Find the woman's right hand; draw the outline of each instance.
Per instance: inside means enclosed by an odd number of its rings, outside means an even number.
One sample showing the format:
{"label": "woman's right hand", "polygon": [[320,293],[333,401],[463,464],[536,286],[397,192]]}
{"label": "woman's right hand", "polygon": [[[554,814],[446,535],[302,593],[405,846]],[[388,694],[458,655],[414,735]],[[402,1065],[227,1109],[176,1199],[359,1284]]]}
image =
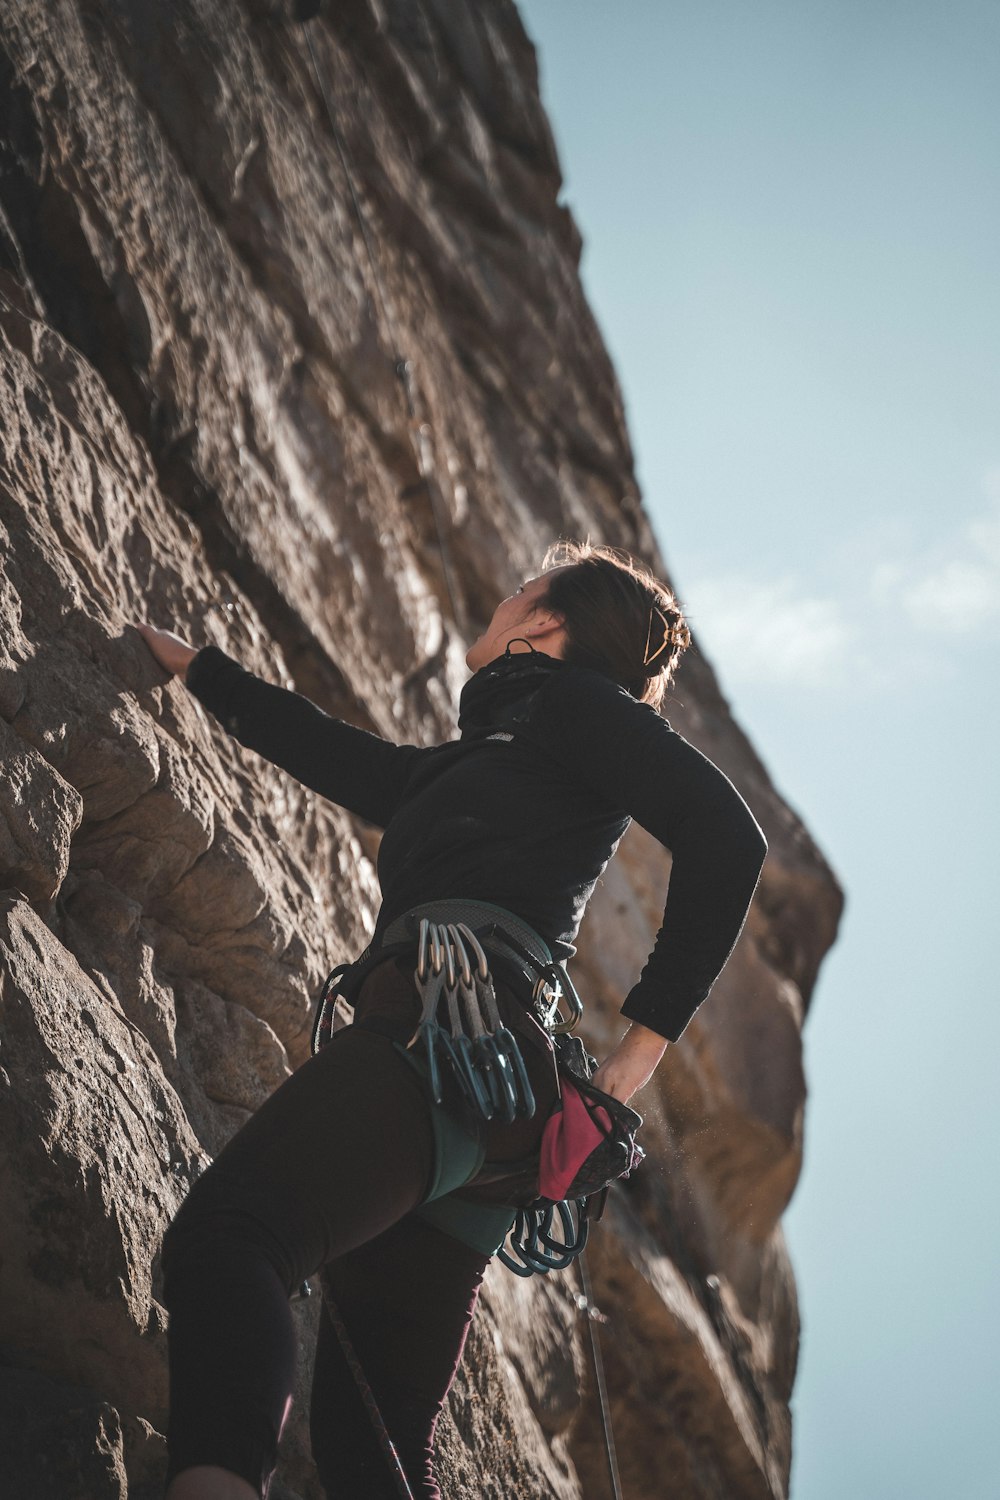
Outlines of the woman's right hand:
{"label": "woman's right hand", "polygon": [[186,643],[182,638],[172,632],[159,629],[148,624],[137,624],[136,628],[145,641],[158,664],[169,674],[179,676],[182,680],[186,679],[187,670],[197,651]]}

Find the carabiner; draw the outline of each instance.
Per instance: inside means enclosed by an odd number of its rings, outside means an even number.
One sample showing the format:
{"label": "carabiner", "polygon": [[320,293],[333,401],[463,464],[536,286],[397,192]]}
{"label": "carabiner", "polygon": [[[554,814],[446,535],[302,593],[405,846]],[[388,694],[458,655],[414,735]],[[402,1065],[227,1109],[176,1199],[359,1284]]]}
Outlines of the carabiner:
{"label": "carabiner", "polygon": [[464,921],[456,924],[458,929],[468,941],[476,956],[478,975],[479,979],[485,982],[489,976],[488,962],[485,951],[473,930]]}
{"label": "carabiner", "polygon": [[504,1025],[497,1034],[498,1044],[503,1043],[505,1054],[513,1070],[515,1090],[520,1089],[521,1111],[525,1119],[531,1119],[536,1111],[536,1102],[521,1051],[517,1040],[508,1028]]}
{"label": "carabiner", "polygon": [[495,1108],[502,1111],[505,1121],[511,1123],[517,1117],[518,1099],[510,1064],[505,1054],[500,1050],[495,1037],[487,1034],[480,1037],[476,1045],[483,1064],[485,1074]]}
{"label": "carabiner", "polygon": [[462,924],[457,924],[448,923],[447,927],[459,964],[463,986],[470,989],[472,985],[472,972],[467,952],[464,945],[460,931]]}

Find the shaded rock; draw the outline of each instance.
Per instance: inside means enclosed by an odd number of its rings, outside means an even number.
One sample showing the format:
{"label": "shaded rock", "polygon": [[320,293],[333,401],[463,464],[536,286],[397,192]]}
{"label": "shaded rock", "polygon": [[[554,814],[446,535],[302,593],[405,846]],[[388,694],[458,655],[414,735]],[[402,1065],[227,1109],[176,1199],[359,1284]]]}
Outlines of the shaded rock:
{"label": "shaded rock", "polygon": [[30,1371],[0,1367],[0,1466],[6,1494],[47,1500],[126,1500],[129,1493],[124,1457],[123,1436],[118,1413],[109,1404],[96,1400],[89,1391],[51,1380]]}

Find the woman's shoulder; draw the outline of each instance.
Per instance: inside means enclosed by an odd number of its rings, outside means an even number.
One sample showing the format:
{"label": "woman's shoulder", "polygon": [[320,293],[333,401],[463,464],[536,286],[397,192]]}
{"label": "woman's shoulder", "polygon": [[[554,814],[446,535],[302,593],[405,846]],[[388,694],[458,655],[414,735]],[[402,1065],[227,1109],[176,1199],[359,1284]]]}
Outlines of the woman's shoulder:
{"label": "woman's shoulder", "polygon": [[558,713],[576,715],[580,714],[598,716],[602,723],[615,722],[628,723],[637,727],[655,721],[662,725],[667,723],[653,706],[638,700],[611,677],[595,669],[564,662],[544,682],[534,701],[540,714]]}

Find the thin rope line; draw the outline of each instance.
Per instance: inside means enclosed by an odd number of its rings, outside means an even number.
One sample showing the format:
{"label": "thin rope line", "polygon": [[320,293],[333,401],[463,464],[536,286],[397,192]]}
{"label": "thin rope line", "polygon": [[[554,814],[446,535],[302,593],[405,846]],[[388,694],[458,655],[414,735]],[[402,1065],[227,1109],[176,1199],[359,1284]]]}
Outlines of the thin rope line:
{"label": "thin rope line", "polygon": [[460,629],[464,628],[465,617],[455,584],[440,513],[441,498],[429,454],[430,427],[420,420],[415,399],[412,361],[403,355],[396,316],[379,271],[367,222],[357,190],[345,142],[337,124],[331,100],[312,40],[311,19],[301,22],[318,92],[323,102],[340,160],[368,261],[375,292],[376,314],[385,324],[393,349],[394,370],[403,389],[418,469],[427,489],[446,591],[453,618]]}
{"label": "thin rope line", "polygon": [[591,1282],[585,1255],[581,1255],[579,1262],[584,1296],[586,1304],[584,1309],[589,1329],[605,1442],[610,1480],[615,1500],[623,1500],[603,1364],[596,1324]]}
{"label": "thin rope line", "polygon": [[415,1500],[396,1447],[392,1440],[375,1398],[338,1310],[324,1282],[323,1289],[323,1305],[335,1331],[343,1353],[373,1427],[377,1440],[395,1480],[398,1492],[403,1500]]}

